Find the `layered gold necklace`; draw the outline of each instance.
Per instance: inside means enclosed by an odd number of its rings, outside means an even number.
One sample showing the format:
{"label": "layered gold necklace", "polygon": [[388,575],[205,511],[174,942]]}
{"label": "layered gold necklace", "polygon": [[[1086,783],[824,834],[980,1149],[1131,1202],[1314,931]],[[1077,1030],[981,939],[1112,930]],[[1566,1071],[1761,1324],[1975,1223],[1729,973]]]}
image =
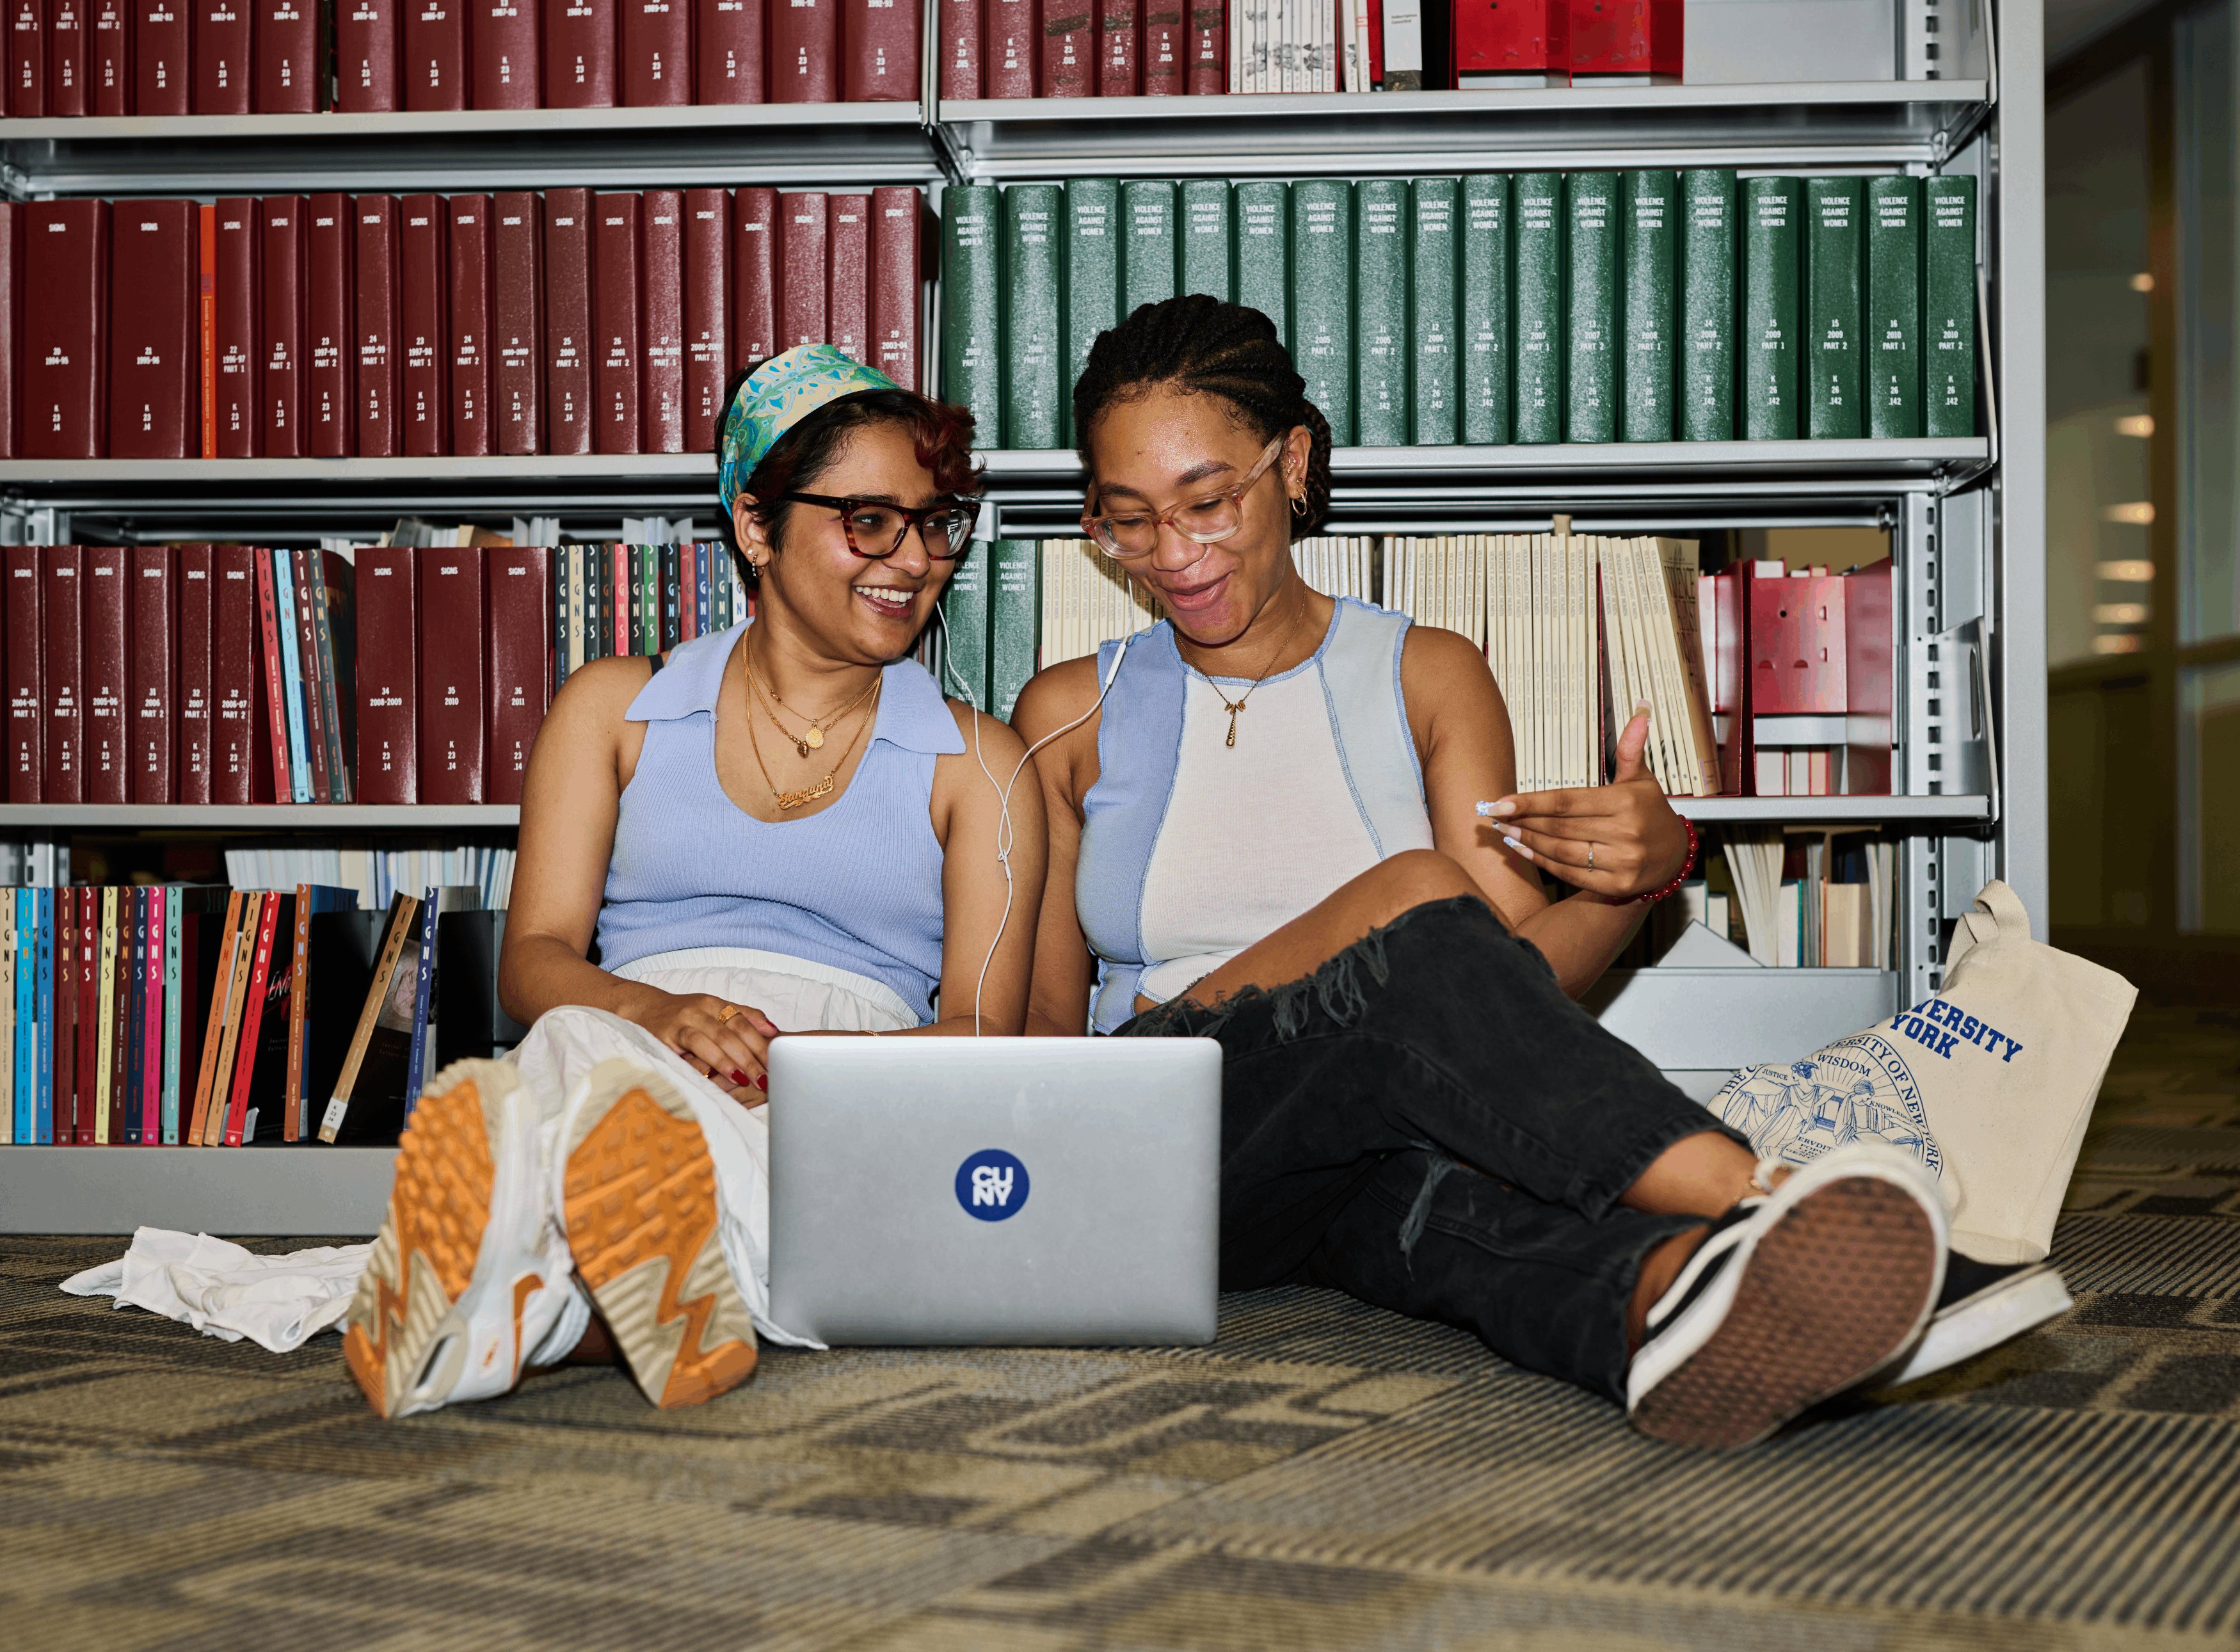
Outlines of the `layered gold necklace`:
{"label": "layered gold necklace", "polygon": [[883,672],[876,675],[867,689],[844,707],[823,718],[811,719],[809,736],[795,736],[779,722],[769,702],[777,701],[774,690],[766,690],[754,671],[750,649],[743,644],[741,651],[743,668],[751,696],[764,707],[772,723],[805,760],[810,749],[820,749],[825,742],[825,725],[837,726],[841,720],[870,697],[873,705],[830,769],[810,786],[792,791],[781,791],[771,780],[750,717],[747,731],[757,767],[775,807],[783,813],[830,796],[836,789],[837,770],[846,764],[866,730],[876,720],[877,694],[883,686]]}

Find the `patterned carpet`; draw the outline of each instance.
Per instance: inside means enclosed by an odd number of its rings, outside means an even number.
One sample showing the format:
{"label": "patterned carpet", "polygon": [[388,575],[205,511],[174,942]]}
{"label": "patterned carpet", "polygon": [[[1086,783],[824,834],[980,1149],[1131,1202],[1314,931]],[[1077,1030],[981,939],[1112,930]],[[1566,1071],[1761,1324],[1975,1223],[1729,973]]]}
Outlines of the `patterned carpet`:
{"label": "patterned carpet", "polygon": [[1216,1346],[1189,1353],[773,1352],[748,1387],[697,1411],[655,1413],[618,1373],[576,1369],[539,1378],[509,1399],[390,1426],[373,1420],[344,1376],[335,1338],[286,1359],[55,1291],[68,1272],[117,1253],[113,1241],[0,1240],[0,1643],[27,1649],[622,1648],[1191,1649],[1195,1652],[1322,1652],[1341,1649],[2033,1649],[2231,1641],[2240,1630],[2240,1016],[2142,1009],[2111,1074],[2056,1250],[2081,1302],[2075,1315],[1971,1366],[1725,1459],[1638,1440],[1601,1401],[1505,1367],[1460,1335],[1297,1289],[1231,1297]]}

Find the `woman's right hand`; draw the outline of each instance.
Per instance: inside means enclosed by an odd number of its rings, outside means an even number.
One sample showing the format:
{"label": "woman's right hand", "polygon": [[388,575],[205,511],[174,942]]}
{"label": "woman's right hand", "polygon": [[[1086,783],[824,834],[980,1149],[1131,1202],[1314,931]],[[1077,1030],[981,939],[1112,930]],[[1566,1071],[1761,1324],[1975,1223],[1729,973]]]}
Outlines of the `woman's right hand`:
{"label": "woman's right hand", "polygon": [[645,999],[623,1012],[626,1018],[641,1026],[703,1070],[737,1099],[754,1106],[767,1098],[767,1048],[780,1029],[760,1010],[708,994],[672,994],[649,988]]}

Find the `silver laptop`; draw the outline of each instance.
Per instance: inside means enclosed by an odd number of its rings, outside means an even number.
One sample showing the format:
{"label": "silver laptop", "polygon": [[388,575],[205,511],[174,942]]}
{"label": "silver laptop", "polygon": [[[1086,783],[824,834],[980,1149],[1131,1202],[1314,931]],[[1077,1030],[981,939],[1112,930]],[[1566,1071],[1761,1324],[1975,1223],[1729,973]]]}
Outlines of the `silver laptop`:
{"label": "silver laptop", "polygon": [[770,1055],[772,1316],[779,1325],[830,1344],[1201,1344],[1216,1334],[1221,1072],[1219,1044],[1205,1039],[797,1037],[777,1041]]}

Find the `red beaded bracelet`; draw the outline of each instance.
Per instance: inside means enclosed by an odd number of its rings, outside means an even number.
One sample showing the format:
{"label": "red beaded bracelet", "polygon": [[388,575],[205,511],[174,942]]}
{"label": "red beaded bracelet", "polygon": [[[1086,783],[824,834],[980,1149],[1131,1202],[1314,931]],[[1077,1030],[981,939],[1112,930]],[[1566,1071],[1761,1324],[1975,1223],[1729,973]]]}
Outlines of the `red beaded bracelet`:
{"label": "red beaded bracelet", "polygon": [[1640,903],[1651,903],[1660,901],[1676,892],[1688,878],[1697,863],[1700,844],[1699,836],[1694,823],[1685,816],[1681,816],[1682,823],[1687,833],[1689,843],[1688,853],[1679,871],[1667,884],[1657,889],[1636,897]]}

